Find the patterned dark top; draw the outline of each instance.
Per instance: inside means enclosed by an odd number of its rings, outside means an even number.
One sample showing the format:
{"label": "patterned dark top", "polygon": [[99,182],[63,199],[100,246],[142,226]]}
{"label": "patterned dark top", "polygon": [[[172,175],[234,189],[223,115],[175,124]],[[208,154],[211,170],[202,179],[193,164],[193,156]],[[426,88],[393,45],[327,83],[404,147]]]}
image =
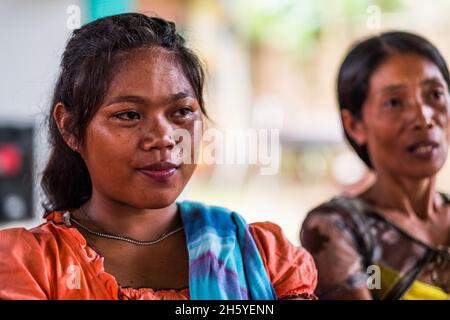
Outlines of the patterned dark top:
{"label": "patterned dark top", "polygon": [[[318,284],[316,295],[320,298],[333,297],[367,285],[374,299],[449,299],[450,285],[450,247],[432,247],[415,238],[387,219],[373,206],[361,199],[352,197],[342,196],[333,199],[312,210],[304,221],[301,232],[301,241],[304,247],[313,255],[318,271]],[[450,204],[449,196],[443,195],[446,204]]]}

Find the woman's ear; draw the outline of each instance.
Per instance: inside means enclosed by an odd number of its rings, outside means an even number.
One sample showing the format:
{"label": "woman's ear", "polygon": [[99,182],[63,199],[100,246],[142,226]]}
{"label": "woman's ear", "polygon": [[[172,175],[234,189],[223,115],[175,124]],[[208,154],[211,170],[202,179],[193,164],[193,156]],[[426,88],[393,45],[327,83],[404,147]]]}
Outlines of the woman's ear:
{"label": "woman's ear", "polygon": [[67,145],[75,152],[79,152],[78,143],[76,143],[76,139],[74,135],[69,131],[70,125],[71,117],[65,106],[62,102],[56,103],[53,113],[53,117],[58,127],[60,133]]}
{"label": "woman's ear", "polygon": [[347,133],[357,144],[361,146],[367,144],[367,131],[364,125],[362,120],[356,118],[350,111],[346,109],[341,109],[341,116],[344,128]]}

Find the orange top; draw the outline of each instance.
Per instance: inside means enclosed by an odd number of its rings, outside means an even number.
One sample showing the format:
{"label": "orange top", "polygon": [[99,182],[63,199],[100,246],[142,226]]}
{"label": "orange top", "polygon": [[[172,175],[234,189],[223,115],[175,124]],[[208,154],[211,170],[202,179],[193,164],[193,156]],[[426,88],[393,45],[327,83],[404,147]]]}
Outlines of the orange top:
{"label": "orange top", "polygon": [[[189,289],[177,290],[153,290],[149,288],[134,289],[121,287],[112,275],[105,272],[102,257],[88,245],[85,239],[76,228],[65,225],[62,216],[63,212],[54,212],[47,216],[47,222],[33,229],[15,228],[0,231],[0,299],[76,299],[83,300],[98,299],[102,300],[133,299],[153,300],[164,299],[189,299]],[[250,224],[250,229],[278,298],[293,296],[315,299],[314,292],[317,282],[317,273],[312,257],[303,248],[295,247],[286,239],[277,225],[267,222]]]}

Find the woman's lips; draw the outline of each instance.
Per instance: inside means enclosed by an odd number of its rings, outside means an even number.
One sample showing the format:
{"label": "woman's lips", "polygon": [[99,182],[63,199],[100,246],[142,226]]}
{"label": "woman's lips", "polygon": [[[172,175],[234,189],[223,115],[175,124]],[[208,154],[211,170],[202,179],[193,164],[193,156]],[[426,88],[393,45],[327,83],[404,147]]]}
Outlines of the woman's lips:
{"label": "woman's lips", "polygon": [[409,147],[408,150],[411,154],[418,158],[423,159],[429,159],[433,157],[436,153],[438,148],[439,148],[439,144],[435,142],[431,141],[426,141],[428,142],[423,142],[417,143]]}
{"label": "woman's lips", "polygon": [[156,163],[158,164],[154,164],[138,169],[138,171],[151,178],[158,181],[166,181],[172,177],[176,172],[179,166],[176,165],[171,163]]}

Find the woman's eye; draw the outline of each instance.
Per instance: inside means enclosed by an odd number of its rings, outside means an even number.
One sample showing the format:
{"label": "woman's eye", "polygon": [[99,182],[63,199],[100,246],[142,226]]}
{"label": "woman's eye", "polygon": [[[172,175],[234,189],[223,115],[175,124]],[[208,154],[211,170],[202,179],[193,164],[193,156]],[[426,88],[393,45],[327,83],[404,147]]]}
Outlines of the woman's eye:
{"label": "woman's eye", "polygon": [[432,90],[431,96],[433,99],[438,100],[442,99],[444,96],[444,92],[443,92],[440,90],[434,90],[433,92]]}
{"label": "woman's eye", "polygon": [[123,112],[115,115],[114,117],[115,117],[122,120],[130,121],[139,120],[140,118],[140,117],[139,113],[132,111],[126,111],[128,112]]}
{"label": "woman's eye", "polygon": [[184,107],[179,109],[174,112],[174,116],[179,117],[186,117],[193,113],[193,111],[188,107]]}
{"label": "woman's eye", "polygon": [[397,98],[391,98],[389,99],[385,102],[385,104],[386,106],[394,108],[401,106],[402,102],[401,99]]}

